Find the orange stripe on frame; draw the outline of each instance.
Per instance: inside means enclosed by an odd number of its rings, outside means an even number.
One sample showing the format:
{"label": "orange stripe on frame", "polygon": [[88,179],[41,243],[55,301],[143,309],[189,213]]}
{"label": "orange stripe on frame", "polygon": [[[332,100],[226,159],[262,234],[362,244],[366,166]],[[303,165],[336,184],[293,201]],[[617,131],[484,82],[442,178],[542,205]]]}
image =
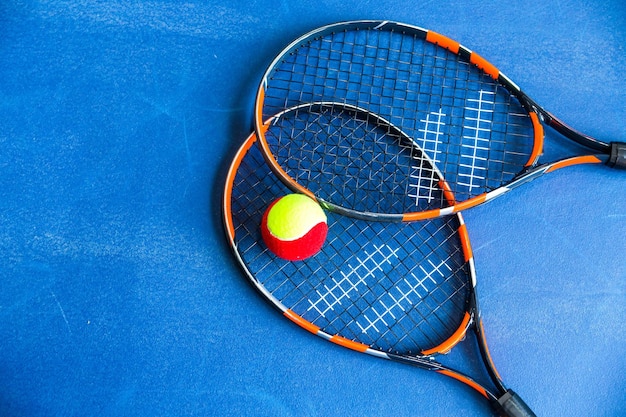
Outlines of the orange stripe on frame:
{"label": "orange stripe on frame", "polygon": [[227,183],[225,191],[226,195],[224,198],[224,209],[226,214],[226,218],[228,233],[231,240],[234,240],[235,234],[235,229],[232,220],[232,191],[233,185],[237,172],[242,160],[256,141],[256,136],[253,132],[248,138],[235,157],[234,161],[232,163],[227,176]]}
{"label": "orange stripe on frame", "polygon": [[471,53],[470,58],[470,62],[475,65],[486,73],[494,79],[498,80],[499,74],[499,70],[495,66],[479,55],[475,53]]}
{"label": "orange stripe on frame", "polygon": [[445,48],[454,53],[458,54],[460,47],[459,43],[445,36],[432,31],[428,31],[426,38],[427,41],[438,45]]}
{"label": "orange stripe on frame", "polygon": [[434,209],[432,210],[428,210],[421,212],[417,212],[407,213],[402,216],[402,222],[416,221],[428,219],[437,217],[441,215],[441,209]]}
{"label": "orange stripe on frame", "polygon": [[336,335],[331,337],[330,341],[337,344],[350,349],[360,352],[364,352],[370,347],[364,344],[350,340],[341,336]]}
{"label": "orange stripe on frame", "polygon": [[539,157],[543,151],[544,132],[543,127],[539,120],[537,113],[533,112],[529,112],[529,116],[531,120],[533,126],[534,132],[534,139],[533,148],[530,156],[525,166],[527,167],[535,164]]}
{"label": "orange stripe on frame", "polygon": [[570,158],[563,160],[553,164],[550,168],[545,171],[547,172],[551,172],[558,169],[574,165],[592,163],[601,163],[602,161],[594,155],[589,155],[587,156],[582,156]]}
{"label": "orange stripe on frame", "polygon": [[459,228],[459,239],[460,237],[465,260],[467,263],[473,256],[473,254],[466,225],[462,224]]}
{"label": "orange stripe on frame", "polygon": [[454,211],[457,212],[462,211],[468,208],[481,204],[486,201],[487,196],[486,192],[482,194],[478,195],[467,200],[459,203],[454,206]]}
{"label": "orange stripe on frame", "polygon": [[443,190],[444,197],[448,203],[449,205],[453,205],[456,203],[455,198],[450,186],[449,185],[444,179],[440,179],[438,183],[439,187]]}
{"label": "orange stripe on frame", "polygon": [[477,391],[486,398],[489,398],[485,389],[477,383],[468,378],[464,376],[448,370],[437,370],[438,373],[451,377],[469,386]]}
{"label": "orange stripe on frame", "polygon": [[301,327],[305,329],[314,334],[317,334],[320,329],[319,327],[308,321],[303,318],[289,309],[282,313],[292,321],[297,324]]}
{"label": "orange stripe on frame", "polygon": [[424,355],[430,355],[440,353],[446,353],[450,351],[465,335],[469,324],[470,318],[470,314],[466,312],[462,322],[458,329],[445,341],[439,345],[433,348],[421,352]]}

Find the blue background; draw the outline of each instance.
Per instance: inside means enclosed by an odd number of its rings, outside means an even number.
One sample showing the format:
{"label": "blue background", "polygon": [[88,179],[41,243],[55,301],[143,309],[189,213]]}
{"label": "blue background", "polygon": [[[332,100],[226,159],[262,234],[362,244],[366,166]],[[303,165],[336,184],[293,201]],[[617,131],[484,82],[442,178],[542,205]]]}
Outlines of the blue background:
{"label": "blue background", "polygon": [[[255,293],[237,266],[224,237],[220,207],[225,172],[236,148],[251,131],[254,92],[267,63],[293,38],[320,25],[348,19],[391,19],[432,29],[457,40],[490,60],[541,104],[581,130],[607,140],[626,139],[626,7],[622,0],[460,1],[227,1],[3,0],[0,9],[0,416],[214,416],[490,416],[486,403],[466,387],[441,376],[349,351],[314,337],[285,320]],[[542,416],[626,416],[626,173],[595,166],[580,166],[555,172],[488,204],[468,211],[465,217],[473,241],[484,320],[492,354],[502,376]],[[445,360],[458,365],[466,352],[461,348]]]}

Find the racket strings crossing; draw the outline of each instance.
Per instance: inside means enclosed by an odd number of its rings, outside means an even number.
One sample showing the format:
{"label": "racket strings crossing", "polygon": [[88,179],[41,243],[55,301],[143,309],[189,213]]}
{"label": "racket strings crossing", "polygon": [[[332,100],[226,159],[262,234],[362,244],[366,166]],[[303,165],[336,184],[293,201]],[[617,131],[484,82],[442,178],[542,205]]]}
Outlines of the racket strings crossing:
{"label": "racket strings crossing", "polygon": [[403,213],[407,208],[424,210],[438,206],[441,193],[439,183],[440,175],[420,147],[387,122],[366,111],[334,103],[315,103],[294,108],[283,114],[270,124],[265,134],[270,140],[270,146],[274,155],[282,162],[284,170],[299,183],[323,200],[361,211],[393,213]]}
{"label": "racket strings crossing", "polygon": [[[529,162],[533,149],[534,131],[529,115],[516,98],[495,80],[470,63],[468,57],[427,41],[426,32],[415,29],[397,28],[390,24],[373,26],[364,24],[322,33],[294,45],[268,72],[265,81],[264,99],[262,105],[263,117],[267,118],[303,103],[334,102],[364,109],[385,119],[415,141],[442,173],[459,202],[492,190],[511,181]],[[277,131],[267,139],[271,146],[287,146],[291,133]],[[418,211],[413,203],[405,200],[395,206],[400,213]],[[435,204],[440,208],[447,207],[448,201],[440,194]],[[284,167],[289,161],[275,154],[278,164]],[[300,179],[293,170],[288,172],[297,183]],[[312,181],[302,186],[313,187]],[[310,169],[318,169],[313,161]],[[404,177],[403,181],[410,181],[413,177]]]}

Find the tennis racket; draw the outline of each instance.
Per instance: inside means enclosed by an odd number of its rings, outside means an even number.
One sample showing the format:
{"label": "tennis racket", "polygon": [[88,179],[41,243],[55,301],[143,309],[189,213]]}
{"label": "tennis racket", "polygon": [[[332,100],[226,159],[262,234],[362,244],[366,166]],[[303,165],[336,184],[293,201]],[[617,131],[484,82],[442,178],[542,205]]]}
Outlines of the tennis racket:
{"label": "tennis racket", "polygon": [[[370,222],[328,212],[328,238],[320,253],[303,261],[289,262],[276,257],[263,245],[260,233],[260,223],[264,211],[270,202],[290,191],[267,167],[252,134],[238,151],[228,172],[223,201],[224,222],[229,242],[248,279],[260,293],[287,318],[315,335],[344,347],[360,352],[437,372],[464,383],[488,400],[497,414],[503,416],[536,416],[516,393],[505,387],[494,367],[488,352],[476,297],[474,263],[466,227],[460,214],[421,222],[401,223]],[[489,377],[492,387],[488,388],[472,377],[444,365],[436,357],[453,349],[467,335],[473,335],[486,371],[484,377]]]}
{"label": "tennis racket", "polygon": [[[606,143],[574,130],[537,104],[512,81],[484,58],[443,35],[413,26],[385,21],[354,21],[329,25],[305,34],[287,46],[273,61],[262,78],[255,101],[255,128],[264,157],[275,174],[291,188],[300,192],[306,189],[322,203],[339,206],[346,202],[329,200],[302,181],[302,174],[293,168],[294,164],[303,164],[312,176],[324,169],[320,162],[328,163],[331,157],[303,160],[308,154],[291,148],[306,145],[293,139],[294,132],[290,129],[267,136],[264,122],[274,115],[305,103],[332,102],[350,105],[380,116],[408,135],[430,158],[442,173],[457,200],[451,207],[443,194],[436,203],[396,205],[393,212],[380,212],[378,218],[394,213],[394,219],[417,220],[449,214],[486,202],[546,173],[575,164],[603,164],[617,168],[626,168],[626,142]],[[544,146],[544,125],[581,145],[581,153],[546,162],[539,162]],[[320,137],[315,144],[317,155],[326,153],[324,138]],[[415,182],[416,178],[396,176],[397,184]],[[348,211],[360,209],[347,206]]]}

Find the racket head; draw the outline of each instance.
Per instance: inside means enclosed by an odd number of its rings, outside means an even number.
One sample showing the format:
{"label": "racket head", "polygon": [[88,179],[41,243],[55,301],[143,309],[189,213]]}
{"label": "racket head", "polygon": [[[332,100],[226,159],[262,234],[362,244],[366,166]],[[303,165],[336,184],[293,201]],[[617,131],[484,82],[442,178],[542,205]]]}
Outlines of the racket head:
{"label": "racket head", "polygon": [[261,294],[286,317],[310,332],[342,346],[378,357],[409,363],[452,376],[471,386],[489,399],[495,398],[490,392],[469,378],[434,361],[431,356],[448,351],[463,338],[476,319],[475,278],[472,254],[466,227],[460,214],[423,222],[401,223],[371,222],[328,212],[328,238],[322,250],[313,257],[297,262],[284,261],[271,253],[262,243],[259,227],[264,210],[272,201],[290,191],[267,167],[252,134],[243,145],[234,159],[227,176],[223,205],[225,229],[231,246],[248,279]]}
{"label": "racket head", "polygon": [[294,191],[306,194],[315,199],[326,209],[356,218],[373,220],[404,221],[407,212],[419,210],[420,214],[440,211],[440,201],[445,200],[449,206],[453,204],[452,196],[445,193],[450,190],[441,173],[429,157],[409,136],[385,119],[366,110],[348,104],[331,102],[314,102],[299,105],[285,110],[264,122],[263,136],[274,145],[271,153],[263,152],[264,157],[279,178]]}
{"label": "racket head", "polygon": [[[517,86],[486,60],[458,43],[437,33],[413,26],[387,21],[352,21],[325,26],[302,36],[286,47],[273,61],[262,78],[255,101],[255,127],[261,149],[275,174],[293,189],[306,190],[312,194],[317,194],[285,167],[295,163],[280,153],[290,141],[291,130],[268,136],[264,130],[265,122],[274,115],[306,103],[333,102],[362,109],[387,121],[412,140],[442,173],[457,201],[452,210],[444,195],[434,202],[403,207],[400,212],[379,212],[383,217],[390,213],[409,221],[443,215],[479,204],[494,196],[509,183],[537,162],[543,147],[543,129],[535,106]],[[333,205],[359,212],[359,207],[345,207],[345,202],[330,201]],[[409,184],[414,178],[404,177],[397,183]],[[313,163],[308,169],[320,169]]]}

